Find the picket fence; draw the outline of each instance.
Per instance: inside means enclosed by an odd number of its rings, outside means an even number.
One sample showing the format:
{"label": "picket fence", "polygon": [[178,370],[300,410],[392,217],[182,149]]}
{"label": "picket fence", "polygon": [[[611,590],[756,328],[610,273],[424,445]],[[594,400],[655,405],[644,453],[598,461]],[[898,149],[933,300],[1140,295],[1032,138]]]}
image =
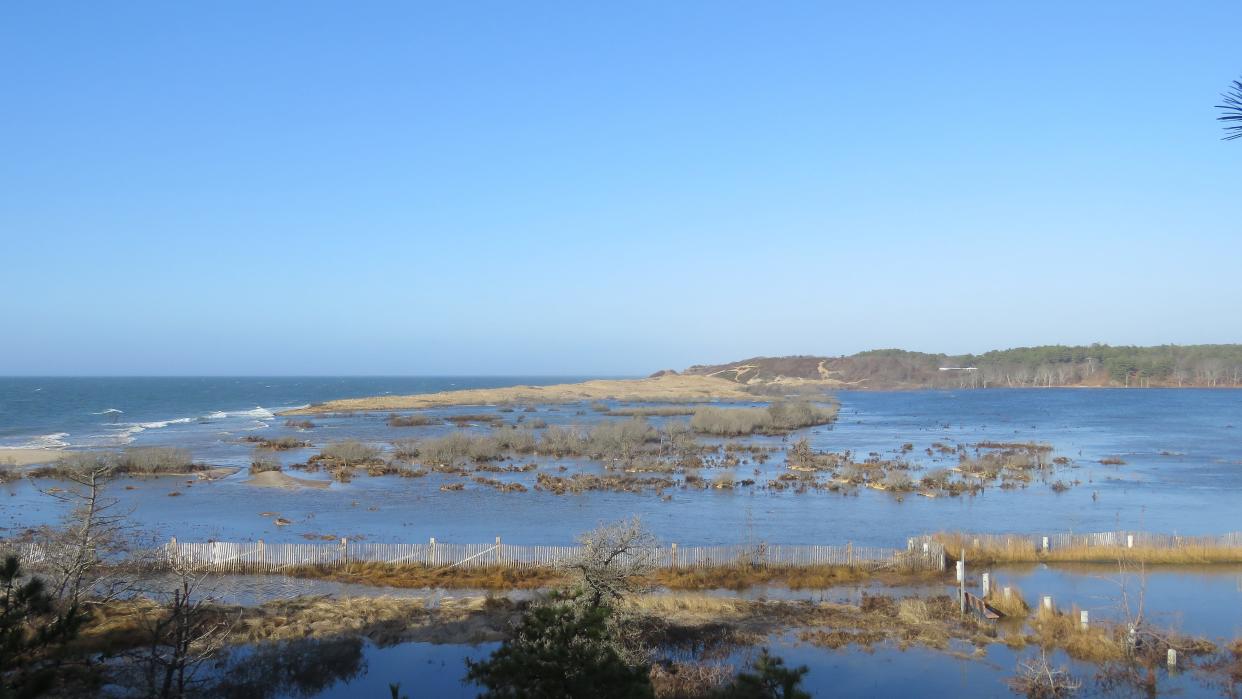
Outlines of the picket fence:
{"label": "picket fence", "polygon": [[[551,567],[569,562],[582,551],[578,546],[530,546],[503,544],[499,540],[491,544],[451,544],[432,541],[426,544],[395,544],[342,541],[332,543],[190,542],[171,541],[164,546],[162,559],[170,565],[196,570],[219,572],[275,571],[302,566],[341,566],[351,563],[368,563],[420,565],[436,568],[466,567],[473,568],[495,567],[516,568]],[[943,570],[945,565],[944,549],[936,544],[916,551],[873,547],[763,544],[719,546],[678,546],[674,544],[654,551],[653,564],[663,568],[690,568],[720,566],[779,566],[804,567],[825,565],[844,566],[862,569]]]}
{"label": "picket fence", "polygon": [[[135,558],[141,565],[159,568],[176,567],[219,573],[270,572],[305,566],[333,567],[354,563],[369,563],[428,566],[434,568],[538,568],[562,565],[579,555],[580,546],[505,545],[498,537],[493,544],[445,544],[432,539],[427,544],[358,542],[346,540],[308,543],[224,542],[178,542],[175,538],[155,551]],[[858,569],[945,570],[946,550],[932,534],[908,539],[905,550],[878,547],[769,544],[765,543],[715,546],[664,546],[654,553],[654,565],[665,568],[697,568],[719,566],[844,566]],[[1242,531],[1212,536],[1190,536],[1128,531],[1034,534],[959,534],[967,549],[979,547],[1042,551],[1074,547],[1147,548],[1242,548]],[[47,551],[41,543],[0,543],[0,548],[36,567],[47,560]]]}

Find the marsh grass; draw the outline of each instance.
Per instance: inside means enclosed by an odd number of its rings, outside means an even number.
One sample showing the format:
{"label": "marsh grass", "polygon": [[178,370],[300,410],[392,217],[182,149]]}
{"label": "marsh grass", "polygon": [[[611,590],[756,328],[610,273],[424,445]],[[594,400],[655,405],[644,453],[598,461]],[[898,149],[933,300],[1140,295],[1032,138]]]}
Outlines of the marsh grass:
{"label": "marsh grass", "polygon": [[944,577],[944,573],[925,571],[877,571],[845,566],[781,566],[773,565],[759,566],[747,564],[704,566],[659,569],[651,575],[651,584],[673,590],[727,589],[740,591],[755,586],[782,585],[790,589],[819,589],[865,581],[900,584],[923,581],[933,581]]}
{"label": "marsh grass", "polygon": [[1039,609],[1028,622],[1032,631],[1031,641],[1046,649],[1062,649],[1072,658],[1098,663],[1119,660],[1126,657],[1126,645],[1119,627],[1100,623],[1090,625],[1084,629],[1079,622],[1079,609],[1075,607],[1067,614],[1055,610]]}
{"label": "marsh grass", "polygon": [[1230,564],[1242,563],[1242,546],[1204,545],[1192,542],[1174,547],[1147,545],[1137,542],[1132,548],[1121,546],[1089,546],[1083,545],[1055,547],[1048,551],[1039,551],[1028,537],[1013,537],[1009,542],[1002,542],[990,537],[978,537],[962,533],[937,533],[931,538],[944,546],[950,557],[955,559],[961,550],[966,550],[966,560],[981,564],[1017,563],[1124,563],[1163,565]]}
{"label": "marsh grass", "polygon": [[341,567],[305,566],[282,569],[281,574],[297,577],[376,586],[407,588],[517,590],[553,587],[568,582],[569,578],[565,572],[552,567],[515,568],[495,566],[450,568],[403,564],[365,563],[350,563]]}
{"label": "marsh grass", "polygon": [[[999,586],[991,591],[986,600],[988,604],[1006,617],[1019,619],[1027,617],[1030,612],[1030,608],[1021,590],[1014,585]],[[1008,597],[1003,593],[1006,586],[1009,591]]]}
{"label": "marsh grass", "polygon": [[611,416],[638,417],[663,417],[686,416],[692,415],[698,410],[698,406],[637,406],[613,408],[607,413]]}

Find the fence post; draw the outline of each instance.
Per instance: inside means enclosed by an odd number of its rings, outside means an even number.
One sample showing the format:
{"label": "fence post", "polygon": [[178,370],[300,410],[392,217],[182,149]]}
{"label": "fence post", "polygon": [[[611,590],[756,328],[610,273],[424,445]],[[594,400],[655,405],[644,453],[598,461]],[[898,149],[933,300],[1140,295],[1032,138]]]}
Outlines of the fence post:
{"label": "fence post", "polygon": [[343,536],[340,540],[341,554],[341,559],[343,563],[348,563],[349,559],[348,544],[348,539]]}
{"label": "fence post", "polygon": [[503,557],[502,553],[503,551],[502,540],[500,536],[496,536],[495,540],[496,552],[496,560],[498,565],[503,565]]}
{"label": "fence post", "polygon": [[1041,544],[1042,544],[1042,551],[1046,553],[1050,550],[1050,540],[1048,536],[1043,536]]}
{"label": "fence post", "polygon": [[1049,612],[1053,611],[1053,601],[1051,596],[1046,595],[1042,597],[1042,609]]}
{"label": "fence post", "polygon": [[850,569],[854,567],[854,561],[853,556],[852,541],[847,543],[847,565]]}
{"label": "fence post", "polygon": [[671,567],[674,569],[678,567],[677,558],[677,543],[673,542],[675,543],[671,543]]}
{"label": "fence post", "polygon": [[965,582],[966,572],[965,567],[966,563],[964,547],[961,551],[961,556],[958,562],[959,592],[960,611],[963,616],[966,611]]}
{"label": "fence post", "polygon": [[254,564],[261,570],[267,570],[265,544],[263,539],[257,539],[257,560]]}
{"label": "fence post", "polygon": [[428,565],[432,566],[436,566],[436,540],[434,537],[430,537],[429,542],[429,549]]}
{"label": "fence post", "polygon": [[1007,601],[1011,599],[1012,593],[1012,588],[1009,586],[1005,586],[1002,591],[1003,593],[1003,598]]}
{"label": "fence post", "polygon": [[1134,534],[1127,534],[1127,548],[1131,550],[1134,546]]}
{"label": "fence post", "polygon": [[178,546],[176,536],[171,537],[167,548],[168,554],[168,563],[175,564],[179,558],[178,553]]}
{"label": "fence post", "polygon": [[1089,614],[1087,610],[1080,610],[1080,626],[1083,631],[1088,630],[1089,626]]}
{"label": "fence post", "polygon": [[983,572],[981,576],[981,586],[982,596],[985,598],[989,596],[990,590],[990,574],[987,572]]}
{"label": "fence post", "polygon": [[1177,664],[1177,652],[1174,648],[1169,648],[1167,652],[1167,664],[1170,669],[1176,668]]}

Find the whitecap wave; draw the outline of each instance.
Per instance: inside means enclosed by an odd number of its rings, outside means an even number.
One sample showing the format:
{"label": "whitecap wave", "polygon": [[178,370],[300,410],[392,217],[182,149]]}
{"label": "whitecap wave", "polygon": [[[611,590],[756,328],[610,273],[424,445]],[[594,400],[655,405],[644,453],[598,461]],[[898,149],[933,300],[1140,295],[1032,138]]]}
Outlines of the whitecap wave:
{"label": "whitecap wave", "polygon": [[209,419],[224,419],[228,417],[228,413],[221,411],[215,411],[206,416]]}
{"label": "whitecap wave", "polygon": [[260,419],[273,418],[274,414],[270,411],[260,406],[256,406],[256,408],[246,411],[238,411],[231,414],[231,415],[241,417],[252,417]]}
{"label": "whitecap wave", "polygon": [[109,408],[99,412],[94,412],[90,414],[94,415],[124,414],[124,411],[114,408]]}

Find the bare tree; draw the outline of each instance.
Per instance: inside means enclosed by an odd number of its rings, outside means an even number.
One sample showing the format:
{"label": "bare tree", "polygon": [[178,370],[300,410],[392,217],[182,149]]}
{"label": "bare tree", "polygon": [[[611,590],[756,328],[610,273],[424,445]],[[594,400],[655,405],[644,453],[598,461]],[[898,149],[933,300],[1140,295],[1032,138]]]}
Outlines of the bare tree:
{"label": "bare tree", "polygon": [[198,594],[200,579],[194,577],[188,569],[174,568],[178,583],[168,594],[166,603],[156,611],[144,617],[143,624],[148,640],[137,659],[142,670],[142,684],[146,696],[155,699],[179,699],[192,693],[199,683],[198,672],[205,662],[217,654],[223,646],[234,621],[208,608],[206,597]]}
{"label": "bare tree", "polygon": [[46,556],[43,566],[48,572],[51,592],[59,599],[71,605],[79,606],[88,601],[97,602],[113,598],[131,584],[127,576],[118,576],[118,570],[104,566],[107,555],[119,553],[124,547],[123,527],[129,513],[118,508],[119,501],[106,496],[106,488],[116,474],[117,463],[114,455],[99,453],[74,454],[61,462],[62,475],[71,485],[64,490],[48,489],[40,491],[72,507],[62,529],[49,532],[46,544]]}
{"label": "bare tree", "polygon": [[1222,95],[1223,103],[1215,106],[1223,112],[1217,119],[1223,123],[1226,134],[1223,138],[1227,140],[1242,138],[1242,80],[1234,80],[1230,89]]}
{"label": "bare tree", "polygon": [[655,537],[643,527],[641,521],[636,518],[602,526],[577,537],[582,551],[564,565],[574,573],[578,582],[588,595],[592,608],[618,601],[628,595],[645,591],[644,579],[655,569],[658,547]]}

